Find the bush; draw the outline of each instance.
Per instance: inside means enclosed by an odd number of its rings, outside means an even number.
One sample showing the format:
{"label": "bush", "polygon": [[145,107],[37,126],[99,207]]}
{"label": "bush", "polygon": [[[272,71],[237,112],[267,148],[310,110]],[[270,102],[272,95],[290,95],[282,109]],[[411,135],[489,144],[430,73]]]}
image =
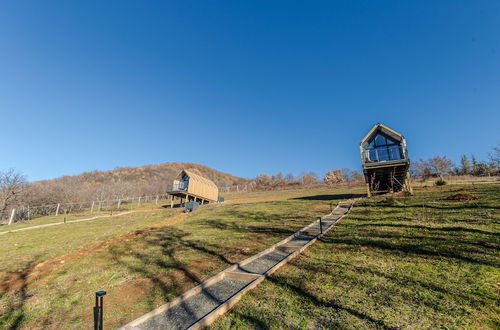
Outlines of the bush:
{"label": "bush", "polygon": [[447,182],[443,179],[441,178],[439,179],[433,183],[437,186],[443,186],[447,184]]}

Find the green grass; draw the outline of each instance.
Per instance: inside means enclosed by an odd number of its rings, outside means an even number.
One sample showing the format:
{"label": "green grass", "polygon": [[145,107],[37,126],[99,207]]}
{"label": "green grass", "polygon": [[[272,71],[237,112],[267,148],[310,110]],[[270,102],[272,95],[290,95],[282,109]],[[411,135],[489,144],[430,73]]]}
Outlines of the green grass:
{"label": "green grass", "polygon": [[[337,328],[381,328],[402,327],[425,328],[498,328],[499,239],[499,184],[480,184],[462,191],[460,186],[418,188],[414,197],[380,197],[359,201],[351,214],[319,242],[244,297],[234,308],[215,323],[213,328]],[[93,292],[102,289],[107,290],[105,320],[106,328],[116,328],[151,310],[236,262],[254,254],[279,241],[329,211],[330,204],[364,191],[362,187],[333,189],[323,187],[318,189],[240,193],[228,193],[227,204],[206,206],[170,225],[152,229],[180,211],[160,208],[118,217],[12,233],[0,236],[0,278],[10,272],[24,270],[41,262],[50,261],[76,251],[85,252],[56,265],[32,280],[26,272],[16,285],[0,281],[0,328],[92,328]],[[476,194],[480,199],[468,202],[447,201],[442,198],[458,192]],[[95,249],[90,248],[104,242],[113,242]]]}
{"label": "green grass", "polygon": [[[102,210],[104,211],[94,210],[91,214],[90,209],[85,209],[80,212],[71,213],[66,215],[62,213],[56,216],[55,215],[43,216],[37,216],[29,220],[19,220],[10,225],[5,224],[0,224],[0,232],[5,232],[17,229],[47,224],[63,222],[66,217],[67,221],[90,218],[97,216],[107,216],[131,210],[159,209],[159,207],[153,202],[149,202],[147,203],[143,203],[139,205],[136,203],[123,203],[119,209],[114,208],[111,210]],[[167,203],[169,202],[161,199],[160,203]]]}
{"label": "green grass", "polygon": [[[315,219],[317,215],[326,213],[329,208],[329,202],[324,200],[332,198],[332,190],[322,189],[306,190],[284,193],[268,192],[254,193],[249,200],[275,198],[280,200],[255,203],[231,203],[204,207],[172,225],[148,231],[74,258],[55,267],[34,280],[23,278],[17,289],[4,292],[0,297],[0,327],[27,328],[90,328],[92,323],[91,310],[94,292],[101,289],[107,289],[105,327],[118,327],[151,310],[236,262],[256,253],[281,240]],[[8,234],[0,236],[0,249],[5,252],[0,259],[3,273],[25,269],[35,264],[78,250],[80,246],[91,246],[111,239],[136,229],[145,229],[160,222],[178,210],[162,209],[141,213],[135,213],[121,217],[64,225]],[[336,191],[343,197],[349,192],[345,189]],[[299,195],[320,197],[296,199]]]}
{"label": "green grass", "polygon": [[[456,186],[420,188],[413,197],[379,197],[363,200],[356,204],[353,212],[308,251],[281,269],[256,289],[244,296],[234,309],[213,324],[212,328],[358,328],[499,328],[499,305],[500,260],[499,256],[500,184],[483,184],[463,190]],[[472,193],[479,197],[477,201],[461,202],[442,199],[457,193]]]}

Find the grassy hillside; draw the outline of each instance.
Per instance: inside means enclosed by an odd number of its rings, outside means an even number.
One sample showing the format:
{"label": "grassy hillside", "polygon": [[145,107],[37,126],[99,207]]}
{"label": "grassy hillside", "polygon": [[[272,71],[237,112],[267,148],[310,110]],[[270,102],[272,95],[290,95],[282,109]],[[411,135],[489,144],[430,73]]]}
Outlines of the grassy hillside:
{"label": "grassy hillside", "polygon": [[97,171],[85,172],[80,175],[74,176],[67,176],[57,179],[63,181],[78,178],[80,182],[91,184],[111,184],[119,182],[128,182],[135,185],[139,185],[151,182],[159,181],[171,183],[175,176],[183,169],[194,169],[202,175],[210,179],[220,186],[224,186],[240,184],[244,184],[248,180],[237,177],[210,168],[206,166],[192,163],[164,163],[164,164],[144,166],[142,167],[123,167],[108,171]]}
{"label": "grassy hillside", "polygon": [[[414,197],[360,199],[351,214],[309,250],[242,298],[235,308],[213,324],[213,328],[353,328],[393,328],[404,327],[427,328],[498,328],[499,302],[499,184],[482,184],[467,187],[457,186],[417,188]],[[228,202],[222,205],[208,205],[189,215],[180,214],[178,210],[149,205],[127,215],[9,234],[0,236],[0,328],[86,329],[92,326],[93,292],[100,289],[107,289],[105,319],[105,328],[116,328],[151,310],[232,264],[256,253],[289,235],[329,210],[330,204],[362,192],[364,187],[335,189],[323,188],[318,189],[235,193],[228,194]]]}
{"label": "grassy hillside", "polygon": [[385,329],[408,328],[496,328],[500,328],[500,290],[500,185],[497,183],[464,187],[418,188],[414,197],[379,197],[359,201],[351,214],[306,253],[281,269],[255,290],[246,295],[235,308],[212,325],[213,329],[240,328],[380,328]]}
{"label": "grassy hillside", "polygon": [[[149,206],[140,212],[123,216],[7,234],[0,236],[0,297],[0,328],[67,328],[86,329],[92,326],[91,307],[93,303],[93,293],[101,288],[107,290],[105,323],[107,328],[115,328],[126,323],[192,287],[230,265],[258,252],[281,240],[313,220],[317,214],[324,214],[329,208],[329,204],[322,200],[303,198],[314,195],[330,196],[332,190],[323,188],[314,190],[293,190],[286,192],[268,192],[231,200],[223,205],[208,205],[189,215],[179,214],[180,210]],[[335,191],[343,196],[350,192],[344,189]]]}

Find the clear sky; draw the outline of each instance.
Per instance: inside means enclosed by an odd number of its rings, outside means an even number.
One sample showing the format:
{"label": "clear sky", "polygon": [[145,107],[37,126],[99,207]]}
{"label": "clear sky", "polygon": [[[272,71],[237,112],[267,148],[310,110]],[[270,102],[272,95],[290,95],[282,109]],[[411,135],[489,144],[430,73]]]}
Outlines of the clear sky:
{"label": "clear sky", "polygon": [[457,162],[460,155],[473,153],[486,161],[488,152],[500,141],[500,1],[246,1],[7,1],[0,1],[0,169],[16,168],[33,180],[45,179],[97,169],[106,170],[121,166],[137,166],[167,162],[197,162],[238,176],[253,177],[261,173],[314,171],[321,175],[329,169],[344,167],[360,169],[359,141],[374,124],[381,122],[406,135],[411,159],[445,155]]}

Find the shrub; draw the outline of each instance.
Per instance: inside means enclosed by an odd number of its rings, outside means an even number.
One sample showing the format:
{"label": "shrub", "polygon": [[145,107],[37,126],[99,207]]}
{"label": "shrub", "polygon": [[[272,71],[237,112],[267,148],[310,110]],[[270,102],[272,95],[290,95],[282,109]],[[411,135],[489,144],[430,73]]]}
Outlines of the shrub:
{"label": "shrub", "polygon": [[437,186],[443,186],[447,184],[447,182],[443,179],[441,178],[439,179],[433,183]]}

